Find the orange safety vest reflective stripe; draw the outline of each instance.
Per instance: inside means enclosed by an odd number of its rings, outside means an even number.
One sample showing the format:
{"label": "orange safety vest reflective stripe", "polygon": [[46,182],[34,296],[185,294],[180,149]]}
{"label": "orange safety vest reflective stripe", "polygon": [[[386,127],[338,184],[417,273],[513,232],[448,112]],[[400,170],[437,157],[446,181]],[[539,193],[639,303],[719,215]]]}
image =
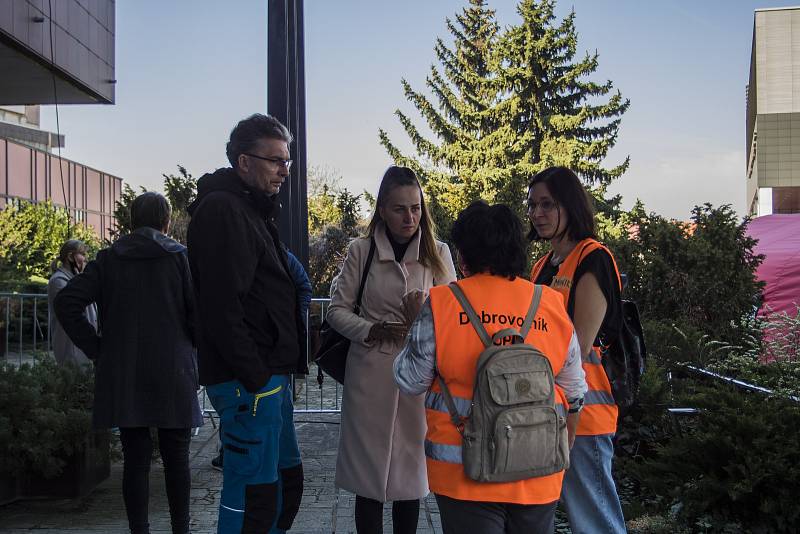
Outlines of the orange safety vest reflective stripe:
{"label": "orange safety vest reflective stripe", "polygon": [[[461,436],[451,420],[438,381],[434,380],[425,400],[427,425],[425,448],[430,490],[435,493],[461,500],[526,504],[544,504],[559,500],[564,472],[514,482],[498,483],[477,482],[465,476],[461,460]],[[430,290],[436,345],[436,368],[446,382],[460,414],[467,417],[470,413],[478,358],[484,347],[463,309],[449,288],[441,285]],[[519,277],[512,281],[505,278],[480,273],[458,282],[490,336],[504,328],[519,329],[529,308],[535,285]],[[525,341],[537,347],[550,361],[554,375],[559,373],[566,360],[573,328],[557,293],[544,286],[533,325]],[[557,412],[565,416],[568,408],[563,391],[557,386]]]}
{"label": "orange safety vest reflective stripe", "polygon": [[[588,389],[584,399],[584,404],[577,430],[577,435],[598,435],[615,433],[617,428],[618,409],[614,400],[610,384],[602,364],[600,347],[594,346],[589,355],[583,355],[583,363]],[[605,250],[611,258],[621,287],[618,268],[612,254],[604,245],[593,239],[588,238],[579,242],[561,264],[549,287],[562,294],[564,309],[568,307],[569,298],[573,285],[574,275],[582,259],[594,250],[601,249]],[[536,280],[551,255],[547,254],[534,265],[531,274],[531,282]]]}

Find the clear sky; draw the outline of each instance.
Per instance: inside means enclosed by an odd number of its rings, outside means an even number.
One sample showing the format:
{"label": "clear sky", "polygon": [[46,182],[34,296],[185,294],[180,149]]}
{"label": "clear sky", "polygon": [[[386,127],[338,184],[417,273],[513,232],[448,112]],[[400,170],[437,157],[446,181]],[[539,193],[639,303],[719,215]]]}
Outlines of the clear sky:
{"label": "clear sky", "polygon": [[[730,203],[741,214],[744,208],[745,89],[748,79],[754,8],[794,5],[798,2],[736,0],[670,1],[616,0],[560,0],[556,9],[561,16],[575,8],[580,52],[598,50],[600,66],[593,78],[601,82],[610,78],[632,105],[623,118],[618,143],[606,162],[611,167],[631,155],[631,168],[610,189],[623,195],[627,207],[640,197],[649,210],[680,219],[688,218],[692,206],[705,202]],[[134,185],[160,190],[162,174],[183,165],[196,176],[225,164],[224,144],[234,122],[251,113],[266,111],[266,0],[117,2],[116,55],[117,100],[114,106],[61,106],[60,115],[61,132],[67,136],[64,156],[117,175]],[[435,59],[433,47],[436,36],[449,40],[444,21],[468,3],[464,0],[305,0],[308,152],[309,165],[325,165],[341,173],[342,183],[354,191],[374,190],[389,160],[378,141],[377,130],[382,126],[401,147],[409,146],[393,112],[400,107],[422,124],[422,120],[403,97],[399,79],[406,78],[416,89],[424,89],[425,77]],[[503,26],[518,22],[514,0],[489,0]],[[43,127],[55,131],[55,116],[51,106],[43,111]]]}

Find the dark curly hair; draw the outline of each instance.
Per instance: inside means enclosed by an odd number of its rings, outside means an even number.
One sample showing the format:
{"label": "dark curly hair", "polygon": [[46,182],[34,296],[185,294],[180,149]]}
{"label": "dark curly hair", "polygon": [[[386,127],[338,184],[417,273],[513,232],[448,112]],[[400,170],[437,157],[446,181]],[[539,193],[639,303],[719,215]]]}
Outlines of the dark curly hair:
{"label": "dark curly hair", "polygon": [[281,140],[289,144],[294,140],[288,129],[277,119],[271,115],[253,114],[237,124],[231,132],[229,141],[226,146],[226,155],[232,167],[237,169],[239,155],[250,151],[255,145],[258,140],[264,138]]}
{"label": "dark curly hair", "polygon": [[452,227],[451,238],[458,252],[464,267],[472,274],[487,272],[493,275],[505,277],[511,280],[523,273],[526,267],[526,243],[523,236],[523,227],[511,208],[503,204],[490,205],[482,200],[474,202],[461,212]]}

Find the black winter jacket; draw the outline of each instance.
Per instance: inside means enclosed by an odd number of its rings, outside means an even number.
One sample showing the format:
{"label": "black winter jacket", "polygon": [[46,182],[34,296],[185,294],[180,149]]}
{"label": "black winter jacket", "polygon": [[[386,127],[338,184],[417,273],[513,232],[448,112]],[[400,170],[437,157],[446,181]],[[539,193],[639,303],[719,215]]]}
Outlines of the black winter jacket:
{"label": "black winter jacket", "polygon": [[192,217],[188,229],[189,260],[194,281],[199,315],[199,339],[198,354],[201,384],[211,385],[237,378],[250,393],[261,389],[273,374],[307,372],[305,357],[305,332],[297,305],[296,290],[288,271],[286,255],[272,219],[277,205],[270,197],[247,187],[233,169],[227,168],[201,177],[198,182],[198,197],[188,209]]}
{"label": "black winter jacket", "polygon": [[[185,247],[152,228],[140,228],[120,238],[110,247],[99,252],[96,259],[88,264],[84,272],[71,279],[55,298],[54,307],[57,317],[67,334],[80,349],[96,363],[93,426],[97,428],[132,427],[186,428],[201,426],[202,420],[197,399],[198,380],[194,346],[194,306],[192,285]],[[99,335],[85,317],[84,310],[92,302],[97,302]]]}

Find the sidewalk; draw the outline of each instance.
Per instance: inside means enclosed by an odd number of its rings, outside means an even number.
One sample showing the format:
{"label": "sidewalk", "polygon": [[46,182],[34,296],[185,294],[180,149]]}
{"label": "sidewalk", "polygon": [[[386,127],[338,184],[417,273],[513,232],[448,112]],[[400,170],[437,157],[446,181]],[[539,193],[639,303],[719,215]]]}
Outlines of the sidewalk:
{"label": "sidewalk", "polygon": [[[333,485],[339,427],[337,414],[297,414],[296,426],[304,463],[305,487],[302,506],[291,532],[304,533],[338,533],[355,532],[353,517],[354,495],[336,489]],[[112,465],[111,477],[85,499],[72,501],[19,501],[0,508],[0,533],[20,534],[34,531],[38,534],[85,533],[123,534],[128,532],[121,490],[122,466],[120,462]],[[216,532],[216,522],[222,474],[210,467],[210,460],[216,455],[217,433],[207,419],[198,436],[193,438],[190,456],[192,471],[191,512],[191,527],[194,534],[211,534]],[[155,460],[150,479],[150,527],[152,533],[170,533],[170,524],[161,464]],[[420,513],[419,533],[441,532],[438,511],[432,494],[425,501]],[[391,506],[386,506],[384,514],[385,532],[391,532]]]}

